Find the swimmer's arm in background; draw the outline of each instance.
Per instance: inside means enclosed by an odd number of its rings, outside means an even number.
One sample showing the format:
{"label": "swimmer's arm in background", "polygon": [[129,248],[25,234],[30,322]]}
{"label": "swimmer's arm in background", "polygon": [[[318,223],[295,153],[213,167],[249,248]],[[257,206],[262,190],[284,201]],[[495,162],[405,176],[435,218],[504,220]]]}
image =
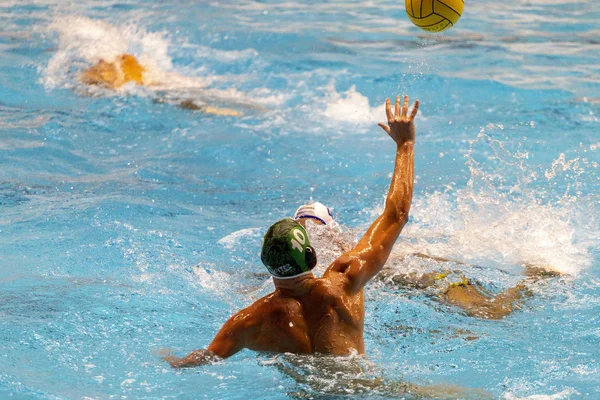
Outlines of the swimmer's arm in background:
{"label": "swimmer's arm in background", "polygon": [[237,110],[229,108],[224,108],[205,105],[199,105],[195,102],[191,100],[185,100],[178,103],[179,107],[184,109],[202,112],[202,113],[215,115],[226,116],[241,116],[244,114]]}
{"label": "swimmer's arm in background", "polygon": [[[97,85],[112,89],[117,89],[126,84],[132,82],[139,85],[146,86],[154,86],[156,83],[143,78],[147,69],[141,65],[134,55],[128,54],[120,54],[114,61],[108,62],[104,60],[100,60],[94,65],[83,71],[79,74],[79,78],[82,83],[89,85]],[[157,98],[154,102],[161,103],[169,103],[174,102],[181,108],[219,116],[242,116],[243,113],[235,109],[218,107],[196,102],[190,99],[185,100],[177,99],[170,100],[166,98]]]}
{"label": "swimmer's arm in background", "polygon": [[408,272],[400,271],[390,268],[384,268],[377,276],[378,279],[387,283],[391,283],[400,287],[409,287],[419,289],[425,289],[434,285],[445,278],[451,273],[455,272],[457,271],[445,270],[438,270],[427,273],[421,274],[412,271]]}
{"label": "swimmer's arm in background", "polygon": [[194,350],[185,357],[181,358],[171,355],[167,355],[162,358],[174,368],[185,368],[194,367],[211,363],[231,356],[244,349],[253,335],[255,335],[258,328],[257,320],[254,316],[252,306],[237,313],[226,322],[217,334],[207,349]]}
{"label": "swimmer's arm in background", "polygon": [[400,108],[400,99],[398,95],[395,106],[395,113],[392,113],[389,99],[386,100],[386,110],[388,125],[379,124],[396,143],[396,155],[394,171],[383,213],[378,217],[355,247],[350,251],[339,258],[330,266],[325,275],[330,272],[342,272],[348,280],[350,293],[356,293],[383,268],[396,241],[408,218],[413,192],[414,170],[414,143],[416,134],[414,120],[419,108],[419,100],[415,102],[412,112],[408,115],[408,96],[404,96],[404,104]]}
{"label": "swimmer's arm in background", "polygon": [[[434,285],[441,280],[452,274],[462,275],[461,271],[445,269],[437,269],[431,272],[422,274],[412,271],[404,271],[393,268],[384,268],[377,276],[378,279],[404,287],[411,287],[419,289],[424,289]],[[417,252],[408,254],[404,257],[414,257],[432,262],[441,263],[451,263],[466,266],[470,266],[463,262]]]}

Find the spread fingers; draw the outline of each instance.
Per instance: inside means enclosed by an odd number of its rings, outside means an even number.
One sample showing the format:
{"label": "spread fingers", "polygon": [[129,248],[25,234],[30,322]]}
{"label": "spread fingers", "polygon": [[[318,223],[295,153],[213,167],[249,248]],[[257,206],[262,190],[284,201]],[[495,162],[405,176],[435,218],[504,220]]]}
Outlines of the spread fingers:
{"label": "spread fingers", "polygon": [[419,100],[416,100],[413,107],[410,117],[411,121],[412,120],[416,117],[419,107]]}
{"label": "spread fingers", "polygon": [[393,119],[393,115],[391,110],[390,99],[388,98],[387,97],[385,105],[387,118],[388,118],[388,121],[392,121]]}

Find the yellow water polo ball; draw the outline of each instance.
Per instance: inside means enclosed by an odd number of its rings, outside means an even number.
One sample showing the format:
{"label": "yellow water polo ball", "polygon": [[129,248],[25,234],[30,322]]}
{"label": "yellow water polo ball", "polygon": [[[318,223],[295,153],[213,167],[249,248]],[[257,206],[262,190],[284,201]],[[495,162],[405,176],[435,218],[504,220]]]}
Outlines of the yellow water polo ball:
{"label": "yellow water polo ball", "polygon": [[460,19],[464,6],[464,0],[405,0],[406,11],[411,21],[418,27],[427,31],[436,32],[441,32],[453,26]]}

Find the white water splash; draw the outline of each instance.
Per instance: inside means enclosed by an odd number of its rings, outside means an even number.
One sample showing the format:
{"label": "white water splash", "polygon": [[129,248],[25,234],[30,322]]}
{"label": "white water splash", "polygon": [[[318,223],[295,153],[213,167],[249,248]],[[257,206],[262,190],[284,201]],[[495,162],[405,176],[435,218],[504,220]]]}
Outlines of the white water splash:
{"label": "white water splash", "polygon": [[572,395],[576,395],[580,394],[575,390],[570,388],[554,394],[544,395],[545,394],[539,395],[534,395],[521,397],[513,394],[509,393],[504,394],[503,398],[506,400],[554,400],[569,399]]}
{"label": "white water splash", "polygon": [[256,238],[260,236],[261,232],[261,228],[249,228],[236,231],[220,239],[217,243],[223,246],[227,249],[233,249],[237,247],[240,242],[248,239],[249,238]]}
{"label": "white water splash", "polygon": [[[510,152],[501,141],[493,139],[483,131],[471,143],[466,164],[470,171],[470,178],[465,188],[459,189],[450,188],[443,193],[437,192],[414,200],[411,210],[412,219],[403,233],[403,241],[413,250],[437,256],[474,263],[494,263],[501,267],[532,265],[542,266],[564,274],[577,275],[582,269],[589,268],[594,260],[590,252],[598,244],[597,239],[600,235],[600,229],[595,219],[597,205],[592,195],[584,196],[581,191],[581,182],[596,171],[589,161],[580,159],[566,160],[564,155],[560,154],[548,170],[527,163],[528,154],[522,151]],[[478,154],[488,153],[487,160],[494,159],[496,163],[477,162]],[[563,194],[556,194],[555,187],[560,187]],[[482,146],[486,151],[475,150]]]}
{"label": "white water splash", "polygon": [[[332,80],[328,85],[319,88],[307,98],[306,102],[313,104],[310,109],[312,113],[320,116],[322,120],[319,123],[320,127],[315,130],[330,133],[335,130],[339,130],[340,124],[353,126],[351,130],[344,130],[345,135],[350,134],[351,132],[359,134],[375,129],[380,130],[376,125],[380,122],[386,122],[386,116],[384,99],[382,97],[380,103],[372,106],[368,97],[358,91],[354,85],[345,91],[338,91],[334,85],[335,80]],[[419,112],[419,120],[422,122],[428,119]],[[380,137],[385,138],[385,134]]]}
{"label": "white water splash", "polygon": [[[494,139],[483,130],[471,143],[469,152],[465,155],[470,178],[464,188],[449,187],[445,192],[435,192],[415,198],[411,210],[411,218],[391,256],[389,265],[395,265],[393,259],[402,260],[406,254],[417,252],[467,263],[492,266],[508,271],[518,272],[526,265],[542,267],[575,277],[583,270],[591,267],[594,260],[591,251],[598,246],[600,227],[596,218],[598,203],[593,195],[582,195],[582,184],[595,176],[597,168],[589,160],[576,158],[570,159],[560,153],[550,166],[535,166],[530,162],[528,153],[522,150],[509,150],[504,142]],[[341,225],[327,227],[308,223],[307,231],[318,256],[318,264],[315,271],[318,276],[340,255],[355,245],[359,230],[345,230],[342,220]],[[256,233],[243,230],[221,239],[220,243],[232,249],[243,235]],[[380,206],[370,211],[374,219],[384,209]],[[411,263],[402,262],[396,265],[410,269]],[[493,157],[496,161],[492,163],[485,162]],[[477,161],[485,153],[486,160]],[[558,186],[561,190],[550,190]]]}
{"label": "white water splash", "polygon": [[[188,52],[197,52],[199,61],[203,59],[220,60],[225,63],[233,63],[257,57],[258,53],[253,49],[237,51],[227,51],[212,49],[205,46],[186,43],[173,49],[170,36],[165,32],[149,32],[134,23],[117,26],[112,25],[104,21],[78,16],[57,17],[48,27],[49,32],[58,34],[57,48],[46,68],[40,68],[43,84],[49,88],[68,88],[92,95],[128,94],[145,95],[158,98],[162,101],[177,103],[186,100],[191,100],[200,105],[207,104],[221,104],[262,111],[271,106],[280,104],[283,100],[284,96],[264,88],[257,88],[246,94],[234,87],[247,79],[245,75],[222,76],[212,73],[201,64],[195,67],[178,70],[172,62],[170,51],[181,51],[182,46]],[[144,87],[130,83],[117,89],[109,90],[99,87],[85,85],[80,82],[77,74],[102,60],[113,63],[118,56],[126,53],[134,55],[145,69],[143,75]]]}
{"label": "white water splash", "polygon": [[[278,104],[279,110],[267,116],[264,121],[258,124],[251,125],[244,123],[238,124],[242,128],[250,128],[258,131],[286,135],[293,134],[308,135],[329,135],[342,133],[346,135],[361,135],[373,129],[380,129],[376,126],[378,122],[385,121],[384,99],[376,100],[373,107],[370,99],[353,85],[346,90],[336,87],[338,81],[342,80],[349,73],[344,70],[337,70],[317,69],[298,73],[291,73],[276,76],[287,81],[287,86],[277,95],[280,100]],[[298,99],[298,105],[282,106],[285,102]],[[299,124],[298,121],[313,121],[309,124]],[[425,119],[420,115],[421,120]]]}
{"label": "white water splash", "polygon": [[310,241],[316,252],[318,261],[317,265],[313,271],[316,276],[321,276],[332,262],[344,253],[352,249],[357,244],[356,236],[356,232],[347,229],[338,224],[328,225],[319,225],[308,220],[306,224],[306,228]]}
{"label": "white water splash", "polygon": [[328,88],[327,96],[325,99],[325,108],[322,112],[323,116],[330,120],[337,121],[341,121],[352,124],[372,124],[384,119],[385,114],[385,110],[383,105],[376,107],[371,107],[369,103],[369,99],[356,90],[355,86],[339,94],[331,84]]}
{"label": "white water splash", "polygon": [[148,81],[165,81],[173,67],[168,53],[170,44],[166,32],[148,32],[134,24],[130,24],[122,26],[114,26],[106,22],[79,16],[68,16],[58,18],[48,26],[49,31],[58,34],[57,50],[50,60],[46,69],[43,72],[43,83],[48,87],[76,87],[78,82],[74,78],[75,73],[96,63],[101,60],[112,62],[120,55],[127,53],[135,55],[146,69],[144,79]]}
{"label": "white water splash", "polygon": [[214,264],[206,263],[192,267],[193,273],[195,277],[195,282],[199,284],[203,289],[207,291],[212,295],[216,294],[222,296],[229,297],[231,289],[236,286],[235,277],[230,274],[216,270]]}

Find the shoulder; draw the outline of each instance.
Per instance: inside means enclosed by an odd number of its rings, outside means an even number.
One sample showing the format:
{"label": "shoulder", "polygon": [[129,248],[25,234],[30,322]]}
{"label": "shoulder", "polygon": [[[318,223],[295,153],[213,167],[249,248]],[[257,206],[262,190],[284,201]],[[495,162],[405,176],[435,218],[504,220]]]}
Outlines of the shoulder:
{"label": "shoulder", "polygon": [[258,318],[263,318],[267,316],[275,316],[281,314],[288,314],[291,312],[296,312],[300,311],[302,307],[300,302],[292,298],[283,296],[276,292],[274,292],[260,299],[246,309]]}
{"label": "shoulder", "polygon": [[247,307],[240,310],[231,317],[224,326],[226,332],[231,336],[249,335],[251,336],[261,331],[265,324],[269,325],[276,321],[284,319],[286,314],[290,312],[290,306],[287,301],[272,293],[256,301]]}
{"label": "shoulder", "polygon": [[324,278],[329,280],[339,287],[343,288],[347,294],[351,294],[361,289],[364,285],[361,278],[365,270],[365,265],[368,265],[368,262],[357,255],[350,252],[341,256],[330,265],[323,277]]}
{"label": "shoulder", "polygon": [[249,315],[251,313],[250,321],[247,325],[248,328],[252,328],[252,331],[264,331],[264,329],[270,330],[276,327],[287,328],[290,321],[294,321],[295,326],[299,324],[298,318],[302,319],[304,315],[304,310],[302,305],[298,300],[277,294],[277,293],[266,296],[255,303],[250,307]]}
{"label": "shoulder", "polygon": [[334,264],[332,264],[322,277],[318,279],[313,290],[313,295],[320,298],[326,302],[330,299],[339,297],[346,294],[349,282],[349,280],[345,273],[343,265],[336,265],[341,269],[333,268]]}
{"label": "shoulder", "polygon": [[355,257],[350,254],[346,253],[341,256],[334,261],[328,268],[325,274],[324,273],[324,278],[330,279],[340,275],[345,275],[352,267],[361,263],[361,260]]}
{"label": "shoulder", "polygon": [[275,292],[273,292],[259,299],[249,306],[242,311],[247,310],[245,311],[252,312],[263,312],[273,307],[278,305],[281,301],[281,297]]}
{"label": "shoulder", "polygon": [[277,305],[277,300],[275,297],[274,292],[257,300],[253,303],[235,313],[230,319],[230,321],[241,327],[242,326],[250,327],[251,326],[259,323],[264,315],[270,311],[273,307]]}

